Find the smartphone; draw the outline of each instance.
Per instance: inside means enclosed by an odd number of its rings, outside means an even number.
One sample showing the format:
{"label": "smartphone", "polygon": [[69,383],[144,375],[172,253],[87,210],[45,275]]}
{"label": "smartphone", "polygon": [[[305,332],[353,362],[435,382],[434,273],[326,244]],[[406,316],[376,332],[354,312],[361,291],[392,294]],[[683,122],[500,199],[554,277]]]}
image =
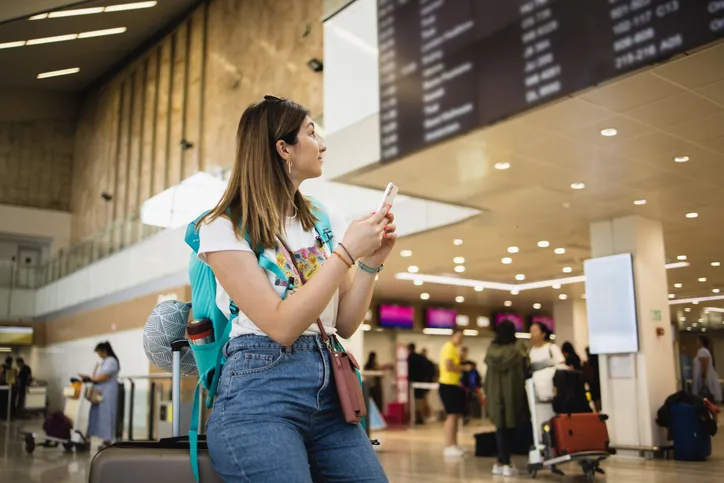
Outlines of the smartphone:
{"label": "smartphone", "polygon": [[386,205],[392,205],[398,191],[398,187],[394,184],[390,182],[387,186],[384,193],[383,198],[377,210],[378,212],[382,210]]}

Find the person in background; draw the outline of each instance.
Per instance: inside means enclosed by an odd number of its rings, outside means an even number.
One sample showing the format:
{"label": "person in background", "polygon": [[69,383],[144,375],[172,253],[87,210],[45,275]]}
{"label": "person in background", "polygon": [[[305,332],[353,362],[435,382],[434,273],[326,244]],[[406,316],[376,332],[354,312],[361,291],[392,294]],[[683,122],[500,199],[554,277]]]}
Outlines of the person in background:
{"label": "person in background", "polygon": [[529,357],[531,365],[531,369],[535,371],[565,363],[565,357],[558,346],[550,342],[552,334],[548,327],[539,322],[535,322],[530,326],[531,346],[529,350]]}
{"label": "person in background", "polygon": [[712,355],[709,349],[710,341],[707,336],[701,335],[698,339],[698,343],[699,347],[693,363],[693,372],[692,393],[708,400],[719,405],[722,401],[722,392],[719,377],[714,367]]}
{"label": "person in background", "polygon": [[[378,409],[382,412],[384,411],[382,396],[382,377],[378,376],[373,376],[366,379],[369,381],[369,393]],[[377,360],[376,352],[372,351],[369,354],[368,359],[364,367],[364,371],[378,371],[381,369]]]}
{"label": "person in background", "polygon": [[486,374],[485,389],[487,402],[488,416],[496,427],[498,458],[493,468],[493,476],[513,476],[518,473],[511,463],[511,449],[516,433],[516,428],[530,422],[530,413],[527,401],[525,383],[528,361],[525,345],[517,339],[515,325],[510,320],[503,320],[496,329],[496,337],[487,350],[485,361],[488,369]]}
{"label": "person in background", "polygon": [[[411,384],[417,382],[430,382],[430,369],[429,367],[430,361],[420,353],[416,353],[416,347],[413,342],[408,345],[408,382]],[[415,400],[415,420],[416,424],[422,424],[429,416],[430,409],[426,398],[429,390],[415,388],[413,392],[413,396]]]}
{"label": "person in background", "polygon": [[100,396],[100,402],[92,404],[90,410],[87,436],[95,436],[103,440],[100,450],[112,443],[116,426],[116,415],[118,403],[118,382],[117,377],[120,370],[120,365],[117,357],[110,343],[106,341],[98,344],[95,349],[99,361],[96,365],[92,375],[79,374],[84,383],[93,383],[93,391],[97,391]]}
{"label": "person in background", "polygon": [[599,370],[599,365],[598,354],[590,354],[590,347],[586,347],[586,351],[587,359],[583,366],[583,371],[589,386],[591,397],[597,411],[601,411],[601,390]]}
{"label": "person in background", "polygon": [[464,336],[461,328],[456,327],[453,331],[450,341],[444,344],[440,353],[439,395],[446,413],[444,429],[445,446],[443,454],[447,457],[459,457],[464,456],[465,452],[457,443],[457,435],[460,418],[464,415],[466,398],[465,392],[461,385],[461,375],[465,368],[461,365],[460,354],[460,346]]}
{"label": "person in background", "polygon": [[7,356],[3,365],[0,366],[0,385],[12,385],[15,380],[15,370],[13,367],[13,360],[12,356]]}
{"label": "person in background", "polygon": [[466,395],[466,403],[465,412],[463,420],[463,424],[467,424],[470,418],[476,416],[472,415],[475,401],[479,402],[481,409],[485,404],[481,389],[482,387],[482,379],[476,365],[476,363],[468,360],[465,360],[460,364],[466,367],[461,376],[461,385],[465,391]]}
{"label": "person in background", "polygon": [[577,354],[571,342],[567,341],[562,344],[561,351],[565,359],[565,364],[570,368],[574,370],[582,370],[582,365],[581,358]]}
{"label": "person in background", "polygon": [[16,388],[14,388],[15,406],[15,411],[18,416],[24,416],[26,396],[32,377],[32,372],[30,367],[26,365],[24,359],[19,357],[15,360],[17,368]]}

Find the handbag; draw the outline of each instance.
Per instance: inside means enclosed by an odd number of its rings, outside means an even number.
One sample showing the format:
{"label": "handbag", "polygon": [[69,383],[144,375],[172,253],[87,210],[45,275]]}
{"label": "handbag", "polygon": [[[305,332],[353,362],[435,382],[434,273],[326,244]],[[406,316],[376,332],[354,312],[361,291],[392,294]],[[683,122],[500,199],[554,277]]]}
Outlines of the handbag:
{"label": "handbag", "polygon": [[90,403],[95,405],[101,403],[103,399],[101,392],[93,387],[87,387],[85,393],[85,397]]}
{"label": "handbag", "polygon": [[[360,367],[353,355],[345,350],[335,335],[329,336],[326,331],[319,317],[316,322],[325,346],[330,353],[332,370],[341,406],[346,422],[352,424],[359,424],[367,414],[365,402],[357,372]],[[307,280],[297,266],[293,251],[289,249],[285,241],[280,238],[281,243],[288,253],[295,271],[299,277],[302,284],[306,284]]]}

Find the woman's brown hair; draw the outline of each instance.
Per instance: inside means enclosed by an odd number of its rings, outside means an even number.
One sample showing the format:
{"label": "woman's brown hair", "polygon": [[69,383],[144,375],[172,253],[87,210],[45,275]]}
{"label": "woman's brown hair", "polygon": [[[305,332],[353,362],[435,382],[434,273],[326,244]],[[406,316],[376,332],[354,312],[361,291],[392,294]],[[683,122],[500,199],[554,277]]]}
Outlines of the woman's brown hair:
{"label": "woman's brown hair", "polygon": [[308,114],[307,110],[295,102],[266,95],[263,101],[249,106],[241,116],[237,132],[237,154],[228,185],[219,203],[199,223],[211,221],[220,216],[227,216],[233,224],[236,236],[241,240],[244,236],[244,229],[248,233],[253,249],[274,248],[277,244],[276,237],[283,233],[288,209],[293,206],[304,231],[312,231],[316,219],[312,212],[310,203],[294,186],[276,146],[277,141],[282,140],[291,145],[298,144],[298,132]]}

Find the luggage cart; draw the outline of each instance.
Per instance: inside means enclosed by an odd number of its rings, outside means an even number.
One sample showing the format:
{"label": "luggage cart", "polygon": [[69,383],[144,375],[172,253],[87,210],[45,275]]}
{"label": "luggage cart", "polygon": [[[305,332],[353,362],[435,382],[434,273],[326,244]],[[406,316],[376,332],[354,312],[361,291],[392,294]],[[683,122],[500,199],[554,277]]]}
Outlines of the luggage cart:
{"label": "luggage cart", "polygon": [[46,434],[41,434],[28,431],[22,431],[25,447],[26,454],[32,454],[36,447],[36,441],[43,441],[38,446],[47,447],[58,447],[60,444],[66,451],[70,451],[75,448],[78,452],[84,452],[90,450],[90,439],[78,428],[85,405],[85,385],[76,378],[71,378],[71,386],[64,388],[63,393],[65,397],[65,403],[63,413],[66,417],[72,421],[72,425],[69,439],[60,438]]}
{"label": "luggage cart", "polygon": [[548,415],[555,415],[551,401],[542,401],[537,398],[533,379],[527,379],[526,388],[532,423],[534,444],[529,453],[527,469],[530,476],[535,478],[539,471],[546,469],[555,474],[564,475],[562,471],[558,469],[558,465],[574,462],[579,464],[588,482],[594,482],[596,473],[605,474],[604,470],[600,468],[600,462],[608,458],[611,453],[602,451],[591,451],[568,454],[557,456],[554,450],[549,431],[543,429],[548,426]]}

